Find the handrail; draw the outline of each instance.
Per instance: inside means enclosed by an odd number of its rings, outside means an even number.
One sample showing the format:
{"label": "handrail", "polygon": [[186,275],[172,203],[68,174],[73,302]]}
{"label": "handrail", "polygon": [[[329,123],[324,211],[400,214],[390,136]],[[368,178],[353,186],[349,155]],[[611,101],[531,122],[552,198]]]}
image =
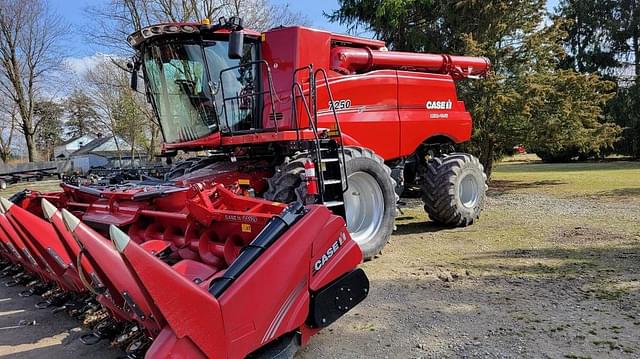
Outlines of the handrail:
{"label": "handrail", "polygon": [[[222,78],[223,73],[237,69],[252,66],[258,64],[266,66],[267,81],[269,90],[253,92],[250,96],[257,97],[268,93],[271,101],[271,114],[274,120],[276,133],[278,133],[279,129],[275,114],[275,102],[274,97],[275,89],[273,83],[271,69],[269,63],[265,60],[257,60],[234,66],[221,70],[219,76],[220,88],[222,92],[222,96],[223,108],[225,116],[225,123],[232,136],[234,132],[229,125],[227,109],[227,100],[237,100],[247,96],[239,96],[225,97],[224,90],[224,82]],[[263,109],[254,109],[260,113],[261,113]],[[262,119],[262,116],[258,117]]]}
{"label": "handrail", "polygon": [[[296,94],[296,89],[300,93],[300,97],[302,100],[303,105],[309,119],[310,119],[309,123],[314,135],[314,144],[318,158],[318,162],[320,167],[317,172],[318,178],[320,184],[324,184],[324,175],[321,166],[321,150],[319,142],[320,142],[317,129],[315,125],[311,119],[311,111],[308,102],[306,101],[302,87],[297,81],[292,86],[292,97],[294,101],[297,97]],[[324,189],[322,185],[318,186],[320,199],[323,200],[324,196]],[[297,115],[297,111],[296,106],[292,106],[292,113],[295,117]]]}
{"label": "handrail", "polygon": [[[317,90],[316,78],[319,73],[323,76],[324,85],[327,90],[332,112],[340,140],[342,163],[342,169],[344,176],[345,181],[345,185],[342,190],[344,194],[349,188],[348,179],[348,175],[346,167],[346,158],[344,148],[344,141],[336,109],[333,95],[328,81],[328,77],[325,68],[320,68],[315,71],[313,75],[314,81],[314,86]],[[315,117],[317,123],[317,98],[316,96]]]}
{"label": "handrail", "polygon": [[[292,122],[294,123],[296,131],[297,141],[301,140],[300,139],[300,133],[299,135],[300,128],[297,120],[297,112],[295,108],[296,106],[296,97],[294,96],[293,85],[292,87],[292,105],[291,103],[292,109]],[[312,71],[313,66],[310,64],[303,67],[296,68],[293,72],[292,85],[298,83],[296,79],[297,74],[302,71],[307,71],[309,80],[309,84],[311,83]],[[309,92],[309,105],[312,101],[311,95]],[[301,96],[304,97],[304,95]]]}

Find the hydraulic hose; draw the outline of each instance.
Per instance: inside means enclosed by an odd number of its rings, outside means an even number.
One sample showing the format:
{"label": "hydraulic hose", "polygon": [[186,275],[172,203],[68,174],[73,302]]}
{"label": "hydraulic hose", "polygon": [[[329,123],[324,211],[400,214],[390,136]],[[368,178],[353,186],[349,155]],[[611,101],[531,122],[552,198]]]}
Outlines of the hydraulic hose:
{"label": "hydraulic hose", "polygon": [[209,292],[216,298],[223,294],[226,289],[230,287],[235,280],[239,278],[241,274],[247,270],[249,266],[253,263],[287,230],[305,214],[304,206],[299,201],[291,204],[280,214],[271,218],[260,233],[256,237],[240,254],[225,272],[224,275],[213,280],[209,288]]}

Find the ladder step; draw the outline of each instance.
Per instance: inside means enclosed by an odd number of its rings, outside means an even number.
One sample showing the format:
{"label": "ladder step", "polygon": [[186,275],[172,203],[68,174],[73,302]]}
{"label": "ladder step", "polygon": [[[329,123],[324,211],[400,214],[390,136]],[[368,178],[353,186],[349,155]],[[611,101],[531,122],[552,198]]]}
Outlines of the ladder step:
{"label": "ladder step", "polygon": [[334,180],[328,179],[330,180],[324,180],[324,184],[327,185],[343,184],[341,183],[343,182],[339,179],[332,179]]}
{"label": "ladder step", "polygon": [[344,202],[340,201],[329,201],[324,203],[324,204],[326,207],[330,207],[343,206],[344,204]]}
{"label": "ladder step", "polygon": [[337,158],[322,158],[321,161],[322,163],[337,162],[340,160]]}

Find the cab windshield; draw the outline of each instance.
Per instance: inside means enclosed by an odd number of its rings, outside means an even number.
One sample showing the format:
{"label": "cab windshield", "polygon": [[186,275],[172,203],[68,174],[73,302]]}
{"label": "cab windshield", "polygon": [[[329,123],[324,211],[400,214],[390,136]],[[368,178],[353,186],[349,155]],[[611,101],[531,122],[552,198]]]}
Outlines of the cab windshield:
{"label": "cab windshield", "polygon": [[[228,43],[224,41],[209,41],[202,43],[165,42],[151,45],[144,52],[143,59],[149,94],[157,112],[166,143],[191,141],[218,131],[220,126],[225,130],[234,128],[244,121],[247,115],[234,110],[230,117],[224,115],[224,99],[220,87],[224,88],[224,92],[236,94],[244,91],[248,84],[238,69],[221,72],[222,70],[240,65],[240,60],[228,59]],[[251,61],[255,56],[251,46],[245,45],[246,60]]]}

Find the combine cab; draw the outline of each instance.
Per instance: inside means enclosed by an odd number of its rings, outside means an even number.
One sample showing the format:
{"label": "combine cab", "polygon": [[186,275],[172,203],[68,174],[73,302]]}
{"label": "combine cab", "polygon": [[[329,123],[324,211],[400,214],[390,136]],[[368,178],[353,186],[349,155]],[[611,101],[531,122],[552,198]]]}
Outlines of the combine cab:
{"label": "combine cab", "polygon": [[480,214],[486,186],[481,164],[471,155],[452,152],[452,145],[470,139],[471,117],[456,96],[455,80],[486,75],[489,68],[487,59],[387,51],[384,43],[300,27],[277,28],[261,34],[243,29],[240,18],[213,24],[161,24],[142,29],[127,39],[136,52],[131,64],[132,88],[137,88],[140,71],[164,136],[163,155],[171,158],[182,152],[207,150],[211,156],[178,161],[162,180],[131,181],[123,184],[86,186],[64,183],[60,192],[45,193],[25,191],[0,201],[0,247],[10,285],[28,285],[23,295],[42,294],[41,308],[51,307],[84,318],[94,331],[81,339],[89,345],[106,337],[127,350],[129,356],[154,358],[177,357],[200,358],[289,357],[314,334],[342,316],[367,296],[370,283],[358,263],[379,253],[391,235],[399,195],[408,184],[422,183],[425,208],[433,220],[455,226],[471,224]]}

